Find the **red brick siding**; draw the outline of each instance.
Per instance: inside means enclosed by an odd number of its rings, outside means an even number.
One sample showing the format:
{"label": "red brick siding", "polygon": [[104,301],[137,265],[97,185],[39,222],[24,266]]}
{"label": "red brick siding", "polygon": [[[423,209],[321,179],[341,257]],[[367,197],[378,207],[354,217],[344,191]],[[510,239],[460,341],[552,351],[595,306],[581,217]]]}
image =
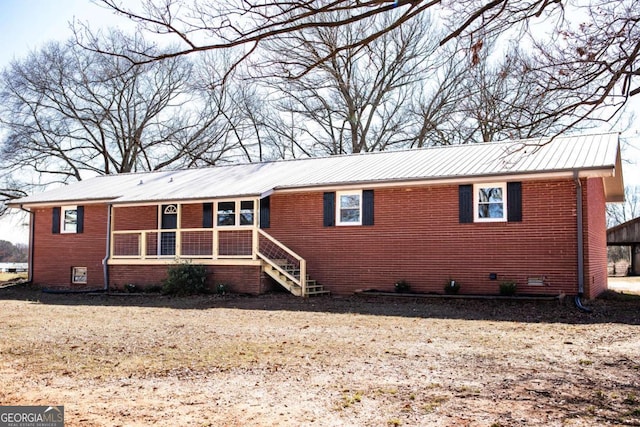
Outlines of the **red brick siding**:
{"label": "red brick siding", "polygon": [[[77,234],[52,234],[52,208],[34,208],[34,245],[33,270],[32,275],[34,284],[44,287],[71,287],[71,275],[72,267],[87,267],[87,288],[101,288],[104,283],[102,261],[105,257],[106,251],[107,220],[108,210],[107,205],[84,205],[84,232]],[[83,285],[73,285],[82,287]]]}
{"label": "red brick siding", "polygon": [[606,233],[606,204],[602,179],[598,178],[591,178],[593,179],[583,180],[583,207],[584,229],[585,264],[585,296],[588,298],[595,298],[607,289],[607,256]]}
{"label": "red brick siding", "polygon": [[150,230],[158,228],[158,208],[155,204],[151,206],[121,207],[113,207],[113,220],[114,230],[118,231],[129,230]]}
{"label": "red brick siding", "polygon": [[[445,282],[451,277],[462,284],[461,292],[473,294],[497,293],[500,279],[516,279],[521,293],[542,294],[577,293],[577,274],[575,184],[572,180],[523,182],[522,190],[523,222],[512,222],[459,224],[458,219],[458,185],[451,185],[375,190],[375,226],[323,227],[322,193],[292,194],[273,194],[271,201],[271,228],[267,231],[307,259],[308,274],[337,294],[348,294],[359,289],[393,290],[393,284],[400,279],[407,280],[414,291],[442,293]],[[545,276],[546,286],[527,286],[527,278]],[[499,280],[489,281],[489,273],[497,273]]]}
{"label": "red brick siding", "polygon": [[[259,266],[207,266],[208,273],[207,286],[214,291],[217,284],[225,284],[230,292],[253,294],[260,294],[270,290],[270,284],[263,275]],[[117,290],[122,290],[126,284],[133,284],[143,288],[161,285],[167,275],[168,265],[115,265],[110,267],[110,289]]]}
{"label": "red brick siding", "polygon": [[182,228],[202,228],[203,218],[203,206],[201,202],[197,204],[186,204],[182,205],[181,209],[181,216]]}

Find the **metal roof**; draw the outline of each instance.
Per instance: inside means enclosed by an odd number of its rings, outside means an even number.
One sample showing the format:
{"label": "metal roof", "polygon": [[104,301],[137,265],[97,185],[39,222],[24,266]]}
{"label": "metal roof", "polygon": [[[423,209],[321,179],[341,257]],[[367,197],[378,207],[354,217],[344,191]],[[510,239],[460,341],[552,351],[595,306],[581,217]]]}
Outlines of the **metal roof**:
{"label": "metal roof", "polygon": [[620,198],[623,193],[618,133],[601,134],[520,140],[496,143],[485,143],[326,157],[243,164],[193,169],[100,176],[13,201],[11,207],[68,202],[108,201],[115,204],[126,204],[144,202],[200,200],[253,196],[260,197],[271,192],[357,185],[400,185],[405,183],[471,180],[484,180],[501,177],[540,178],[540,173],[549,176],[568,176],[578,170],[581,176],[601,176],[605,178],[605,188],[609,202]]}

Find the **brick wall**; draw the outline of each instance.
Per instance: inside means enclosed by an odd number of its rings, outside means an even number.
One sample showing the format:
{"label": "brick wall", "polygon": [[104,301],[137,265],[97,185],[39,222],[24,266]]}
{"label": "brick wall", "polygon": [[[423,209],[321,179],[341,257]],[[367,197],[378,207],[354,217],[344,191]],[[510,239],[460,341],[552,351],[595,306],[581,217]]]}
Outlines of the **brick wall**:
{"label": "brick wall", "polygon": [[[523,222],[508,222],[460,224],[458,218],[458,185],[451,185],[375,190],[375,226],[323,227],[323,192],[300,194],[273,194],[271,202],[271,228],[267,231],[307,259],[308,273],[336,294],[347,294],[359,289],[393,290],[393,284],[400,279],[407,280],[414,291],[442,293],[445,282],[451,278],[462,283],[461,293],[478,294],[497,294],[501,278],[517,280],[519,293],[556,295],[560,293],[573,294],[577,293],[577,272],[575,184],[572,180],[523,182],[522,191]],[[528,277],[544,277],[545,286],[527,286]],[[489,280],[490,273],[497,273],[498,281]]]}
{"label": "brick wall", "polygon": [[[264,293],[270,290],[272,285],[264,276],[259,266],[207,266],[207,286],[212,290],[220,283],[225,284],[228,290],[235,293],[258,294]],[[112,265],[110,269],[110,290],[122,290],[126,284],[133,284],[139,287],[144,288],[161,285],[167,275],[168,265]]]}
{"label": "brick wall", "polygon": [[84,213],[84,232],[80,234],[52,234],[52,208],[34,208],[34,240],[33,283],[43,287],[71,287],[71,267],[87,267],[87,285],[73,285],[76,286],[90,288],[102,288],[104,283],[102,262],[106,254],[106,241],[108,209],[106,205],[86,205]]}
{"label": "brick wall", "polygon": [[585,253],[585,296],[588,298],[594,298],[603,292],[607,290],[607,256],[606,233],[606,212],[605,208],[606,204],[604,192],[603,183],[601,179],[589,179],[583,181],[583,206]]}
{"label": "brick wall", "polygon": [[203,220],[203,207],[202,203],[196,203],[194,204],[185,204],[181,206],[181,214],[182,228],[202,228]]}
{"label": "brick wall", "polygon": [[158,208],[155,204],[150,206],[122,207],[113,207],[113,222],[114,230],[118,231],[127,230],[141,230],[158,229]]}

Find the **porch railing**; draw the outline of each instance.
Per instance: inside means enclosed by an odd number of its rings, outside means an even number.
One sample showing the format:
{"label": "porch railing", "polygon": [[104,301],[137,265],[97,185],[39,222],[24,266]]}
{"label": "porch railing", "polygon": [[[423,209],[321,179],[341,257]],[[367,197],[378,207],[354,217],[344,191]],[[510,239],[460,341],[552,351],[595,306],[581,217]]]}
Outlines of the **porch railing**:
{"label": "porch railing", "polygon": [[190,258],[219,259],[234,258],[257,259],[254,248],[255,232],[253,228],[240,228],[226,229],[217,228],[213,229],[148,230],[126,231],[114,231],[112,237],[111,257],[115,259],[162,259],[179,257]]}
{"label": "porch railing", "polygon": [[306,260],[274,238],[260,229],[256,229],[257,247],[257,255],[266,262],[301,288],[302,295],[306,295],[306,287],[307,283],[306,276]]}

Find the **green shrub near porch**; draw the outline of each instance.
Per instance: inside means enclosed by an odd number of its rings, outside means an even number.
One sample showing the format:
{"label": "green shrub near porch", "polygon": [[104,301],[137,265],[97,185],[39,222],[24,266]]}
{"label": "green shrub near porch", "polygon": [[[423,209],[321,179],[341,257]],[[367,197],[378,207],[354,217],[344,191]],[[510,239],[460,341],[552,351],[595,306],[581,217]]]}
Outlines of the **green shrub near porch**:
{"label": "green shrub near porch", "polygon": [[167,277],[164,282],[162,290],[164,294],[181,296],[205,293],[207,291],[206,282],[207,271],[205,265],[196,265],[188,263],[173,264],[168,268]]}

